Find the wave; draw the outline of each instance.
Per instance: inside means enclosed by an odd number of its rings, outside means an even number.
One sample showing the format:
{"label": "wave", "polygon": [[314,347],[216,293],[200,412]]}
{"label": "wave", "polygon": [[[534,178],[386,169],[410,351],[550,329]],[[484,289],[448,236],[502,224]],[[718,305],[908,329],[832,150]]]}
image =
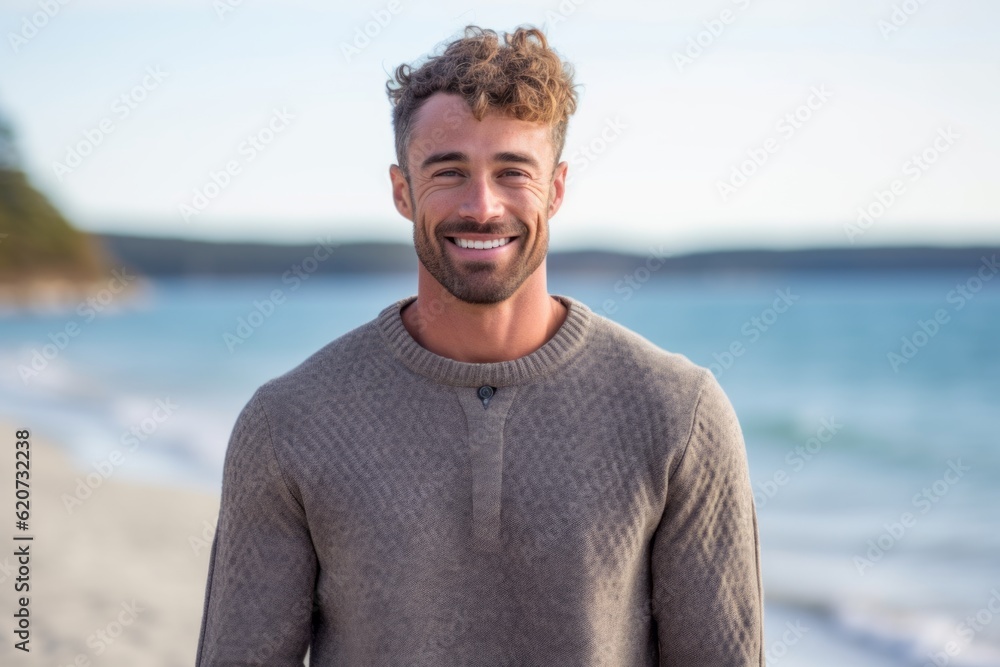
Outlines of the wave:
{"label": "wave", "polygon": [[[984,600],[982,609],[969,611],[972,622],[956,614],[932,609],[901,609],[872,602],[824,600],[785,593],[769,593],[765,594],[768,606],[784,607],[791,616],[808,616],[839,643],[850,644],[861,651],[883,659],[885,663],[905,667],[945,666],[954,667],[997,667],[1000,663],[1000,614],[991,613],[986,606],[990,600]],[[983,624],[974,621],[976,613],[986,611],[990,622]],[[995,590],[996,604],[1000,603],[1000,590]]]}
{"label": "wave", "polygon": [[[196,485],[208,490],[217,490],[225,450],[232,426],[242,404],[239,400],[208,400],[193,393],[182,394],[165,391],[160,396],[149,395],[147,391],[132,391],[95,380],[95,375],[62,358],[55,358],[43,372],[26,383],[10,373],[0,375],[0,405],[6,420],[31,429],[67,454],[78,468],[87,472],[115,450],[124,453],[125,462],[115,474],[138,481],[154,481],[183,486]],[[21,355],[0,354],[0,363],[16,370]]]}

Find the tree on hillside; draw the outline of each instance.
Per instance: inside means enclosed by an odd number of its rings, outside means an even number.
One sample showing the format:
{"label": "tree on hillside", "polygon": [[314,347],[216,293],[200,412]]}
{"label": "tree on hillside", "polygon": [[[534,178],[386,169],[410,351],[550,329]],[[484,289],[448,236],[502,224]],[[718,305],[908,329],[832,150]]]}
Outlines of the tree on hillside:
{"label": "tree on hillside", "polygon": [[10,170],[18,168],[19,164],[19,160],[14,143],[12,126],[2,113],[0,113],[0,169]]}
{"label": "tree on hillside", "polygon": [[44,195],[34,188],[22,170],[12,123],[0,113],[0,282],[21,282],[42,278],[59,278],[73,280],[92,280],[104,274],[105,264],[102,252],[89,236],[75,229],[49,201]]}

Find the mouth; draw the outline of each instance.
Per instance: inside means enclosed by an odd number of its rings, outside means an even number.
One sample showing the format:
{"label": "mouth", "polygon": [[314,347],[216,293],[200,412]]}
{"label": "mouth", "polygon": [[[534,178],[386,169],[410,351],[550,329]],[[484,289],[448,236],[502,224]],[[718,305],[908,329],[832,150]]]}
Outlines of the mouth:
{"label": "mouth", "polygon": [[504,237],[468,234],[463,236],[445,237],[451,244],[456,246],[465,250],[482,251],[489,251],[504,247],[516,240],[518,237],[514,236]]}

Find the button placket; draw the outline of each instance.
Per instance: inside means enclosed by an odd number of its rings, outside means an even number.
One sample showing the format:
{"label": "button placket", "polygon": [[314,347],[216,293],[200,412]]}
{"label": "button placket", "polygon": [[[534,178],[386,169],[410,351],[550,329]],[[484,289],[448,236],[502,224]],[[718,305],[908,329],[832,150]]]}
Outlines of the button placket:
{"label": "button placket", "polygon": [[499,550],[504,443],[503,436],[505,421],[516,392],[516,386],[499,389],[490,385],[483,385],[479,387],[457,387],[456,391],[467,418],[472,490],[472,535],[474,547],[480,550],[495,552]]}

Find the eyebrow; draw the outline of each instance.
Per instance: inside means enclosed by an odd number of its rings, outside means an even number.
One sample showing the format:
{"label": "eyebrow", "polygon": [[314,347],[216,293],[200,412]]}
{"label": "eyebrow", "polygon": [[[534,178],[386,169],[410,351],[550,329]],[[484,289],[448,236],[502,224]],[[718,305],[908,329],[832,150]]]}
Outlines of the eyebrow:
{"label": "eyebrow", "polygon": [[450,152],[441,152],[432,154],[422,161],[421,168],[425,169],[435,164],[446,162],[468,162],[468,157],[465,153],[454,151]]}
{"label": "eyebrow", "polygon": [[[457,151],[435,153],[427,157],[421,164],[421,168],[425,169],[435,164],[446,162],[469,162],[469,156],[463,152]],[[493,158],[495,162],[524,164],[536,169],[540,168],[538,162],[532,157],[526,154],[514,152],[501,152],[494,154]]]}
{"label": "eyebrow", "polygon": [[534,158],[529,155],[513,152],[502,152],[494,155],[494,160],[499,162],[524,164],[536,169],[540,168],[539,164]]}

